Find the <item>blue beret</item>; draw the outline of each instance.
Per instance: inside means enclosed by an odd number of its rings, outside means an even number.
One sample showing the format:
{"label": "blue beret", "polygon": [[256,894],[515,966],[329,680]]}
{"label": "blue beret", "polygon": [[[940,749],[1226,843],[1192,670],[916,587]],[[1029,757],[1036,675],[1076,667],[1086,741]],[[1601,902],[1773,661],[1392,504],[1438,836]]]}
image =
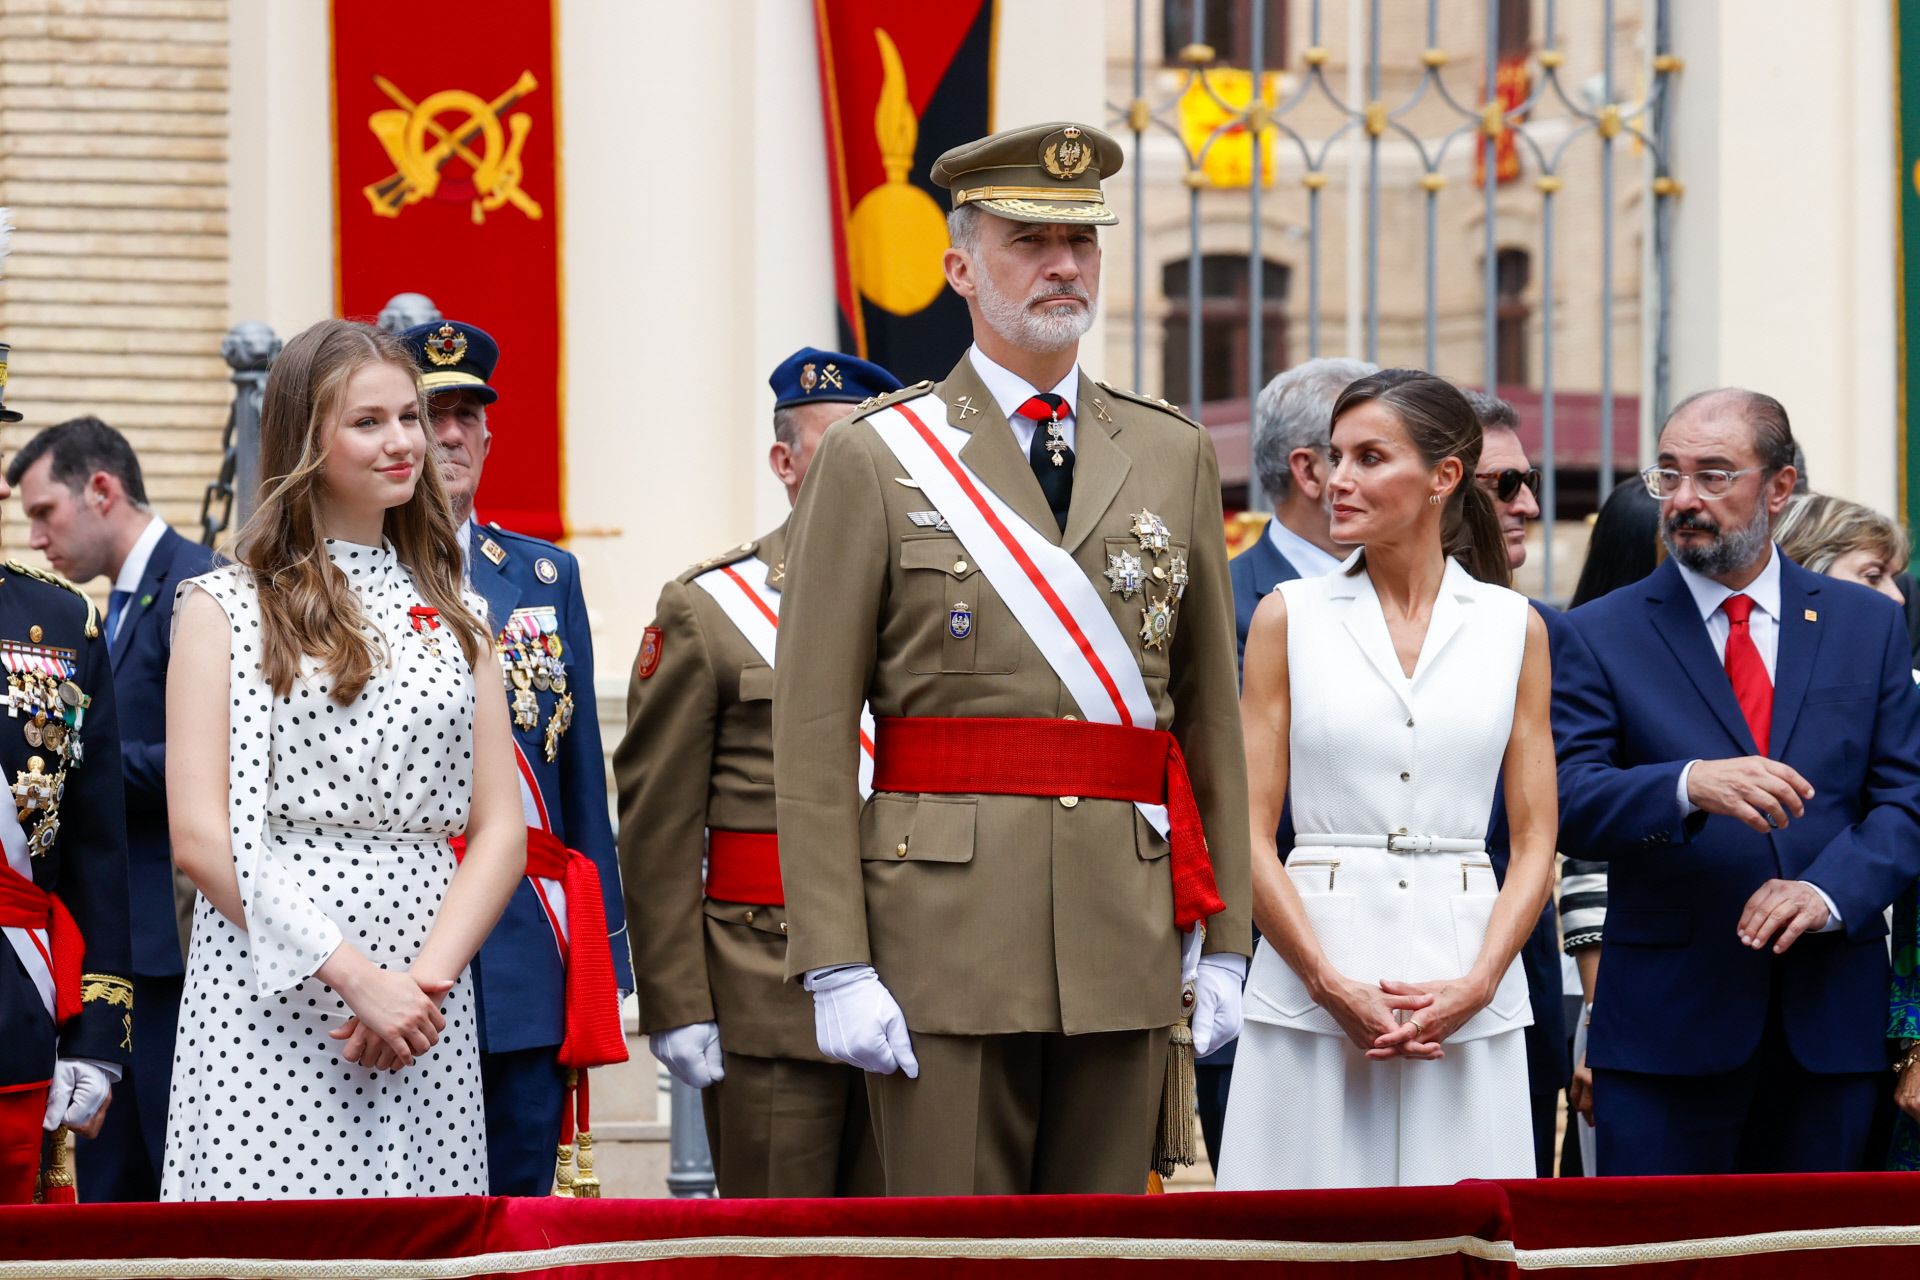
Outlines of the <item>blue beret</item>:
{"label": "blue beret", "polygon": [[769,383],[774,393],[776,409],[812,403],[857,403],[901,388],[902,383],[885,369],[869,361],[839,352],[807,347],[799,350],[782,362],[770,376]]}
{"label": "blue beret", "polygon": [[462,322],[448,320],[429,322],[411,327],[398,335],[422,370],[422,383],[429,396],[439,392],[454,390],[472,391],[484,404],[493,404],[499,396],[489,383],[499,357],[499,348],[494,339],[482,329]]}

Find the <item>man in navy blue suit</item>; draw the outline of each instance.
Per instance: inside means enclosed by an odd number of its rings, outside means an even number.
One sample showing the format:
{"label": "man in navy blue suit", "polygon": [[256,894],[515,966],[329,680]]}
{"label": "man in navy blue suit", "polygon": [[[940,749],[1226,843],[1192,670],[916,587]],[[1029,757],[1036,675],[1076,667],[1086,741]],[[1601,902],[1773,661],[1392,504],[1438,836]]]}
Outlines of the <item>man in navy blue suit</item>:
{"label": "man in navy blue suit", "polygon": [[[1328,453],[1332,408],[1346,385],[1377,370],[1375,365],[1347,358],[1316,358],[1273,377],[1257,398],[1250,442],[1252,469],[1274,513],[1262,535],[1229,562],[1236,617],[1237,654],[1242,663],[1250,620],[1260,600],[1283,582],[1332,571],[1345,553],[1331,538],[1324,490],[1329,470]],[[1217,1165],[1237,1038],[1196,1062],[1196,1085],[1202,1132],[1211,1160]],[[1278,848],[1288,850],[1292,842],[1289,812],[1284,809]]]}
{"label": "man in navy blue suit", "polygon": [[[1562,1002],[1559,923],[1551,895],[1520,953],[1534,1021],[1524,1030],[1537,1176],[1552,1176],[1560,1091],[1566,1087],[1572,1073]],[[1541,516],[1535,495],[1541,476],[1530,464],[1518,432],[1519,418],[1508,402],[1488,393],[1468,389],[1466,394],[1483,431],[1483,447],[1474,480],[1490,497],[1504,535],[1510,568],[1516,571],[1525,563],[1527,524]],[[1503,884],[1510,853],[1510,840],[1503,787],[1497,789],[1487,840],[1488,854]],[[1557,633],[1561,620],[1557,610],[1534,600],[1533,606],[1546,624],[1550,643]]]}
{"label": "man in navy blue suit", "polygon": [[78,1196],[85,1202],[146,1201],[158,1199],[174,1045],[182,987],[186,921],[190,920],[193,889],[172,870],[165,782],[165,686],[177,585],[212,568],[212,551],[179,535],[150,509],[138,459],[124,436],[95,417],[81,417],[38,432],[8,463],[7,481],[20,495],[29,524],[29,542],[62,574],[79,583],[105,575],[112,583],[104,626],[118,711],[125,793],[133,992],[132,1059],[98,1136],[77,1141]]}
{"label": "man in navy blue suit", "polygon": [[[488,1136],[490,1191],[498,1195],[543,1195],[556,1185],[555,1155],[570,1076],[559,1051],[586,1038],[590,1026],[613,1040],[619,1036],[617,1003],[633,986],[594,691],[592,640],[575,557],[549,542],[476,522],[472,510],[491,439],[486,410],[499,398],[489,383],[500,352],[485,330],[455,321],[433,321],[400,334],[417,358],[430,399],[442,481],[462,526],[469,583],[484,598],[506,678],[529,842],[529,872],[472,964],[478,1000]],[[606,997],[616,1001],[608,1029]],[[582,990],[591,991],[592,1007],[583,1006]]]}
{"label": "man in navy blue suit", "polygon": [[1589,1043],[1602,1175],[1833,1171],[1864,1168],[1877,1096],[1884,1084],[1888,964],[1883,910],[1920,872],[1920,714],[1902,611],[1876,592],[1805,571],[1781,555],[1769,535],[1795,484],[1790,425],[1778,401],[1751,391],[1724,388],[1685,399],[1667,420],[1647,483],[1661,503],[1662,534],[1672,558],[1647,578],[1568,614],[1553,653],[1563,852],[1610,863],[1610,901]]}

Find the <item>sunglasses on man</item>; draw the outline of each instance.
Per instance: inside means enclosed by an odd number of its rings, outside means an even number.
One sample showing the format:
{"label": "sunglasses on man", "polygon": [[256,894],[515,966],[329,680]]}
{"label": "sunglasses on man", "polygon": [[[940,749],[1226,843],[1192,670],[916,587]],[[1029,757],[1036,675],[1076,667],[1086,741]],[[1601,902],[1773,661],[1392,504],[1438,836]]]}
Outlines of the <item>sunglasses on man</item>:
{"label": "sunglasses on man", "polygon": [[1501,501],[1511,501],[1523,483],[1535,496],[1540,492],[1541,474],[1537,467],[1524,470],[1509,468],[1494,472],[1482,472],[1474,474],[1476,481],[1489,490]]}

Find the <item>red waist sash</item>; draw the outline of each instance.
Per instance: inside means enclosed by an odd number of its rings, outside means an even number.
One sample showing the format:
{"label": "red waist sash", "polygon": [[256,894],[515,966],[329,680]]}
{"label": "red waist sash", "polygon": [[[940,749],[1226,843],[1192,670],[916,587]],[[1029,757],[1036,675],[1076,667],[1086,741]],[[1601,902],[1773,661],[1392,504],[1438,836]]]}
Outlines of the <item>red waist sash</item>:
{"label": "red waist sash", "polygon": [[80,1012],[84,942],[78,926],[58,897],[34,884],[0,860],[0,926],[45,930],[50,938],[46,954],[54,984],[54,1017],[56,1025],[62,1025]]}
{"label": "red waist sash", "polygon": [[784,906],[784,892],[779,859],[777,836],[773,833],[744,832],[713,829],[709,833],[706,893],[710,897],[724,901]]}
{"label": "red waist sash", "polygon": [[1080,721],[1031,718],[891,717],[877,719],[873,786],[875,791],[1093,797],[1168,806],[1175,924],[1182,931],[1225,909],[1213,877],[1201,819],[1180,746],[1170,732]]}
{"label": "red waist sash", "polygon": [[[566,898],[567,934],[554,933],[565,965],[565,1036],[556,1057],[561,1066],[584,1068],[626,1061],[629,1055],[620,1019],[620,1006],[604,911],[601,881],[596,864],[585,855],[569,849],[548,830],[528,827],[526,875],[560,881]],[[451,840],[457,858],[464,858],[467,846],[463,836]]]}

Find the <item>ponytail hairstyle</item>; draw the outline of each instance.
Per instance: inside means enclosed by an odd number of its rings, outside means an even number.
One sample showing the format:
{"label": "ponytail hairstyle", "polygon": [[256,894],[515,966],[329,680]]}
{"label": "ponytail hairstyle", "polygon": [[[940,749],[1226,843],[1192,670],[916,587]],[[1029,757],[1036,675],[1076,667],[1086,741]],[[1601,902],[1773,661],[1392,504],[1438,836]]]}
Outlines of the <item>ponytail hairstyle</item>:
{"label": "ponytail hairstyle", "polygon": [[[288,342],[273,363],[264,392],[260,432],[261,481],[257,508],[238,535],[234,557],[251,571],[263,616],[260,671],[276,697],[288,696],[305,656],[315,657],[330,680],[332,700],[345,707],[359,697],[373,673],[377,654],[363,631],[364,619],[357,595],[326,553],[322,478],[328,432],[352,375],[364,367],[382,362],[404,370],[415,385],[422,424],[429,421],[414,360],[398,339],[368,324],[331,319],[318,322]],[[435,445],[428,436],[420,478],[410,499],[384,513],[383,534],[413,577],[426,603],[438,610],[474,671],[489,648],[487,630],[462,597],[462,562],[457,531],[439,474]]]}
{"label": "ponytail hairstyle", "polygon": [[1490,497],[1474,478],[1484,441],[1479,421],[1464,394],[1446,380],[1421,370],[1390,367],[1349,384],[1333,407],[1332,422],[1361,404],[1376,400],[1394,416],[1427,466],[1433,468],[1451,456],[1461,460],[1462,478],[1445,501],[1441,530],[1443,554],[1459,559],[1476,580],[1509,587],[1511,575],[1504,538]]}

